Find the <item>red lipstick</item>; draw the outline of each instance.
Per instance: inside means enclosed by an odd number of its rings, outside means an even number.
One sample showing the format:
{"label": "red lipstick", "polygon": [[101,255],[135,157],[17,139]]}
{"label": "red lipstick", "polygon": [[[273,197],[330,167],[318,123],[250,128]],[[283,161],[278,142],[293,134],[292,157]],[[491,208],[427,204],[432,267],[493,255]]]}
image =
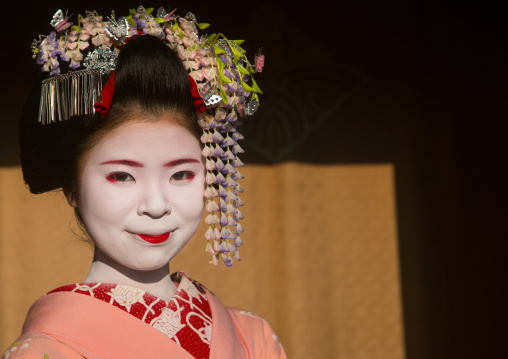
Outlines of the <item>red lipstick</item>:
{"label": "red lipstick", "polygon": [[170,232],[156,236],[152,236],[143,234],[138,234],[140,238],[141,238],[145,241],[152,244],[156,244],[161,243],[167,240],[170,236]]}

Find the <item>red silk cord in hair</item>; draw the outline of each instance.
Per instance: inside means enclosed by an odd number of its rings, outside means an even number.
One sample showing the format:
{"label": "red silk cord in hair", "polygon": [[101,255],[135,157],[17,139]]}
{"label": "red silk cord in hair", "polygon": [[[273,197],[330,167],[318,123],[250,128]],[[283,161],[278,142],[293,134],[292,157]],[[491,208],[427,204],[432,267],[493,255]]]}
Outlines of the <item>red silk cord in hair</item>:
{"label": "red silk cord in hair", "polygon": [[196,82],[195,81],[189,74],[188,76],[189,80],[191,89],[191,93],[193,98],[193,103],[196,109],[199,113],[202,113],[206,111],[206,106],[204,102],[199,93]]}
{"label": "red silk cord in hair", "polygon": [[[102,102],[96,102],[94,105],[95,111],[102,116],[106,115],[109,111],[112,101],[114,93],[116,70],[111,74],[102,91]],[[189,75],[188,78],[190,83],[192,98],[193,96],[193,103],[196,109],[200,113],[206,112],[206,106],[199,93],[197,87],[197,85],[193,78]]]}

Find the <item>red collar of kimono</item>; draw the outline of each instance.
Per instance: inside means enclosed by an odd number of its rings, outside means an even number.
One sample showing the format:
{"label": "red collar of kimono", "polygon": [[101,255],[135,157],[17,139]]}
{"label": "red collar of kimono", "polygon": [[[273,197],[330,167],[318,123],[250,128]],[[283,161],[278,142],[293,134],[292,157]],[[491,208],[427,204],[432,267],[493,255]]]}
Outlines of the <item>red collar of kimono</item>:
{"label": "red collar of kimono", "polygon": [[63,292],[72,292],[87,295],[110,304],[132,315],[158,330],[180,345],[184,349],[196,358],[201,359],[209,359],[212,325],[212,319],[210,306],[206,297],[206,292],[200,284],[194,281],[184,272],[179,272],[172,275],[172,279],[178,286],[177,291],[169,302],[163,300],[142,290],[124,285],[101,283],[80,283],[63,286],[48,293]]}

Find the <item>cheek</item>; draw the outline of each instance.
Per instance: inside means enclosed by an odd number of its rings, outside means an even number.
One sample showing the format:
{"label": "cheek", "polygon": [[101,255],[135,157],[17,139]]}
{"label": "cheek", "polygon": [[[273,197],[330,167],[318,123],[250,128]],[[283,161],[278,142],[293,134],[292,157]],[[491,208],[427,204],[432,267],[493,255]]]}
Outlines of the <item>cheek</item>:
{"label": "cheek", "polygon": [[204,197],[204,188],[200,181],[186,191],[180,198],[179,202],[180,202],[179,206],[182,214],[185,218],[189,220],[197,218],[200,222],[204,209],[205,202]]}
{"label": "cheek", "polygon": [[103,224],[119,222],[128,210],[129,206],[129,196],[121,196],[116,193],[117,192],[107,188],[106,181],[90,179],[88,181],[84,181],[80,190],[80,194],[79,209],[87,228],[95,224],[99,223]]}

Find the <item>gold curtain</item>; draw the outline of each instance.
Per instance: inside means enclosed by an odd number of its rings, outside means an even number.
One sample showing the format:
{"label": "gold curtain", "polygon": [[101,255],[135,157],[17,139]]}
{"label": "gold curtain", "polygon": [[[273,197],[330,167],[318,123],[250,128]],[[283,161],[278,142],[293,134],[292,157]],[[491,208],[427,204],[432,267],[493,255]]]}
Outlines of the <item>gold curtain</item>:
{"label": "gold curtain", "polygon": [[[240,249],[242,261],[229,268],[210,266],[205,252],[204,225],[193,240],[171,264],[172,271],[184,270],[216,294],[226,305],[247,309],[264,317],[278,334],[290,358],[387,359],[404,358],[402,311],[398,262],[394,188],[394,168],[390,165],[316,165],[297,163],[286,163],[272,166],[248,165],[242,172],[247,178],[241,183],[245,189],[243,210],[245,233],[241,236],[245,243]],[[32,302],[44,293],[61,285],[82,281],[86,275],[92,256],[92,250],[77,239],[73,214],[60,192],[32,196],[24,186],[19,168],[1,168],[0,173],[0,351],[6,348],[19,334],[25,315]]]}

